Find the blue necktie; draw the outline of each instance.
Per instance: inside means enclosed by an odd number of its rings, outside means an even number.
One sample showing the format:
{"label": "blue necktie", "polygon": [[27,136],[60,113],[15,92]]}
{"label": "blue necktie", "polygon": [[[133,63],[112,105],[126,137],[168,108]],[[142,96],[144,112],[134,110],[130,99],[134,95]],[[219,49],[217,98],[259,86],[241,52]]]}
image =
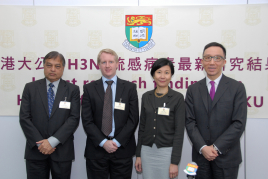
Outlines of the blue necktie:
{"label": "blue necktie", "polygon": [[50,87],[47,93],[48,101],[48,105],[49,117],[50,119],[51,114],[54,101],[54,92],[52,88],[54,87],[53,83],[50,83],[49,86]]}

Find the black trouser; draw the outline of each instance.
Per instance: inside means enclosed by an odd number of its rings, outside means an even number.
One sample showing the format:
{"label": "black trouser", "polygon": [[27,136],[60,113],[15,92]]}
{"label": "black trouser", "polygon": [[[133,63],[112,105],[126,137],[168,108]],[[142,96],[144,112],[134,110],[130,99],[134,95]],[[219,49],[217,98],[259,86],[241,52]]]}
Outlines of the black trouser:
{"label": "black trouser", "polygon": [[108,179],[109,174],[110,175],[110,179],[130,179],[132,175],[133,162],[132,157],[128,158],[119,159],[115,157],[114,153],[106,153],[102,159],[93,160],[89,159],[86,159],[86,161],[87,175],[88,179]]}
{"label": "black trouser", "polygon": [[204,158],[203,162],[199,162],[198,164],[198,168],[196,177],[194,178],[199,179],[237,179],[238,174],[238,170],[239,166],[235,167],[226,168],[222,168],[218,167],[216,163],[213,161],[210,162]]}
{"label": "black trouser", "polygon": [[72,161],[69,161],[59,162],[51,160],[49,156],[46,160],[26,160],[27,179],[49,179],[50,174],[50,170],[53,179],[70,179],[71,173],[71,171]]}

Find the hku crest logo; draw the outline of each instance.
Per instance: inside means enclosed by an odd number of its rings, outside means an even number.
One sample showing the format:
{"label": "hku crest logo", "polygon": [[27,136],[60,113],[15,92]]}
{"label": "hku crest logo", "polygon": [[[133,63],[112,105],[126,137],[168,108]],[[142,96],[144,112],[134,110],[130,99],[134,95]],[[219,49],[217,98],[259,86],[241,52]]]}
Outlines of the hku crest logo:
{"label": "hku crest logo", "polygon": [[6,74],[2,74],[1,79],[1,84],[0,89],[2,89],[4,91],[8,92],[12,91],[16,88],[15,83],[15,74],[13,73],[4,73]]}
{"label": "hku crest logo", "polygon": [[36,9],[34,8],[24,8],[22,9],[23,13],[23,17],[22,24],[26,25],[24,26],[29,26],[29,27],[33,26],[37,24],[36,17]]}
{"label": "hku crest logo", "polygon": [[80,17],[80,9],[76,8],[68,8],[67,11],[67,15],[66,13],[67,19],[65,23],[69,26],[71,27],[75,27],[81,24]]}
{"label": "hku crest logo", "polygon": [[125,31],[127,39],[123,42],[123,46],[130,51],[139,53],[144,52],[149,50],[155,46],[155,42],[151,39],[153,28],[153,15],[126,15],[125,18]]}

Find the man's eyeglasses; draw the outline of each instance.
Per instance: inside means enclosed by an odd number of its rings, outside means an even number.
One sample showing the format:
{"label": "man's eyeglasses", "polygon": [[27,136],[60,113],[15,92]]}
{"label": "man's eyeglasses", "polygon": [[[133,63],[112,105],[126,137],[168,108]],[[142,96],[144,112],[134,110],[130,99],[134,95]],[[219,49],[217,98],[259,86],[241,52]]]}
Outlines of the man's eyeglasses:
{"label": "man's eyeglasses", "polygon": [[219,61],[224,60],[224,57],[220,56],[204,56],[203,59],[204,61],[209,62],[213,59],[211,58],[213,58],[215,62],[221,62]]}

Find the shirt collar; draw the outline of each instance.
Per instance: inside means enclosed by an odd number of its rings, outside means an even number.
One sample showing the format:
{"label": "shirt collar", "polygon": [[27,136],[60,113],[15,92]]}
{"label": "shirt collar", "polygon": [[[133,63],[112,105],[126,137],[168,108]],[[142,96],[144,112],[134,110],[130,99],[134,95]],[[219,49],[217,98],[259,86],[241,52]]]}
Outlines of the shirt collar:
{"label": "shirt collar", "polygon": [[103,76],[102,77],[103,84],[105,84],[105,81],[111,81],[112,80],[116,85],[117,83],[117,76],[116,74],[113,78],[109,79],[108,79]]}
{"label": "shirt collar", "polygon": [[[52,82],[55,87],[57,87],[59,85],[60,79],[59,80]],[[46,85],[48,86],[51,82],[46,78]]]}
{"label": "shirt collar", "polygon": [[[214,80],[216,86],[217,85],[218,85],[222,77],[222,72],[221,74],[218,78]],[[213,80],[211,80],[206,76],[206,82],[207,86],[211,83],[209,82]]]}

